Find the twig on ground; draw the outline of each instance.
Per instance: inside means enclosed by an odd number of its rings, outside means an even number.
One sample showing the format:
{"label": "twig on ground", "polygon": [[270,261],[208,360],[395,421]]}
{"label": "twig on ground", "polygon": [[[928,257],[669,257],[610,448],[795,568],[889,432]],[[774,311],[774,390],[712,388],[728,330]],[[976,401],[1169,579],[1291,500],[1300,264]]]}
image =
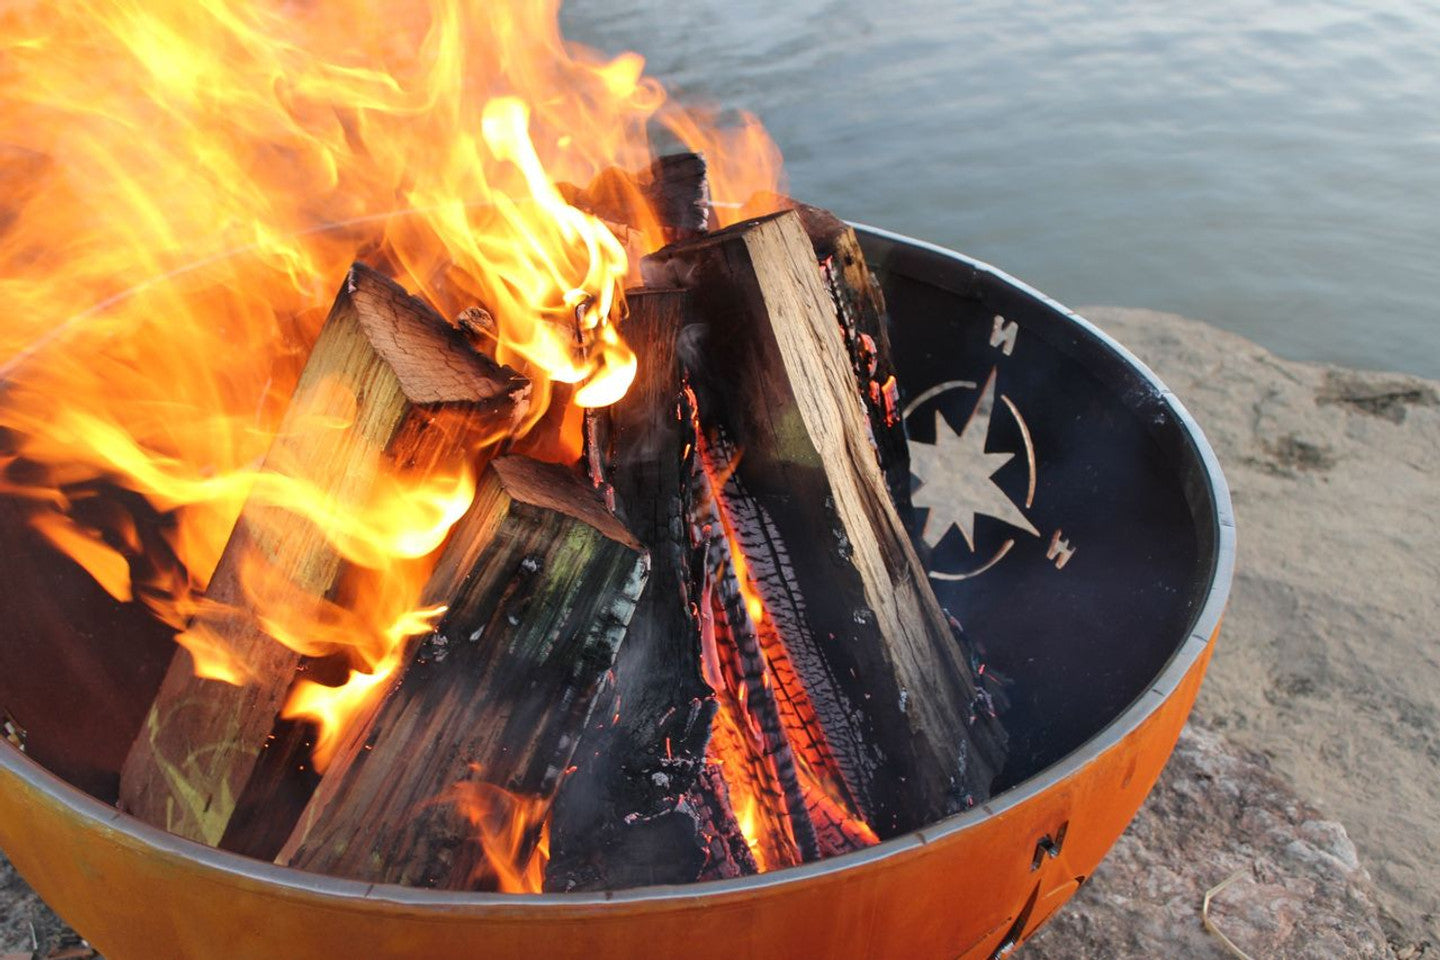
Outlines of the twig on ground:
{"label": "twig on ground", "polygon": [[1203,898],[1202,907],[1202,921],[1204,928],[1222,944],[1229,953],[1240,960],[1254,960],[1250,956],[1233,943],[1213,922],[1210,917],[1210,910],[1212,899],[1233,883],[1246,871],[1242,868],[1236,871],[1223,881],[1206,891]]}

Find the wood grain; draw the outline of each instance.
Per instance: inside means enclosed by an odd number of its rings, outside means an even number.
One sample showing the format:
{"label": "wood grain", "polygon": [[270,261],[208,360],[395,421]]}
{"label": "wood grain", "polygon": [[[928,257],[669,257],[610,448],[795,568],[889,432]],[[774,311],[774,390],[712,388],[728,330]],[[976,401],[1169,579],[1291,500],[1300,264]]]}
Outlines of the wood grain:
{"label": "wood grain", "polygon": [[647,553],[603,506],[592,489],[564,469],[520,457],[504,457],[493,463],[434,580],[435,599],[453,589],[447,614],[368,723],[359,724],[326,773],[278,862],[350,878],[452,889],[472,888],[485,866],[485,856],[463,814],[449,801],[457,785],[482,783],[519,796],[547,801],[568,765],[636,608],[649,567]]}
{"label": "wood grain", "polygon": [[[519,376],[470,350],[460,335],[421,301],[372,270],[357,264],[349,273],[311,355],[263,468],[310,484],[344,510],[365,504],[384,472],[400,470],[419,477],[436,470],[452,471],[473,457],[484,438],[509,428],[525,401],[529,385]],[[253,498],[245,507],[205,594],[217,613],[203,614],[191,626],[221,643],[250,676],[242,686],[197,678],[190,653],[178,650],[121,772],[120,807],[184,837],[214,845],[220,842],[266,744],[302,658],[273,639],[260,627],[243,582],[247,564],[261,562],[300,595],[328,599],[339,585],[346,566],[323,530],[282,506]]]}

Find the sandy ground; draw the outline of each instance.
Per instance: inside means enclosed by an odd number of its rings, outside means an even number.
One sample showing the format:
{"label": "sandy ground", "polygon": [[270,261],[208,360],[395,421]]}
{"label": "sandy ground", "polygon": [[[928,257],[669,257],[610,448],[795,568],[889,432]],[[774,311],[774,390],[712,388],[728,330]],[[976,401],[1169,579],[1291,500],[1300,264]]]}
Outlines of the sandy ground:
{"label": "sandy ground", "polygon": [[1347,827],[1377,884],[1389,934],[1401,951],[1427,941],[1440,951],[1440,479],[1440,384],[1398,375],[1362,373],[1281,360],[1247,340],[1195,321],[1147,311],[1092,307],[1081,311],[1147,361],[1200,421],[1224,465],[1236,506],[1239,556],[1232,601],[1198,710],[1236,742],[1264,753],[1297,790]]}

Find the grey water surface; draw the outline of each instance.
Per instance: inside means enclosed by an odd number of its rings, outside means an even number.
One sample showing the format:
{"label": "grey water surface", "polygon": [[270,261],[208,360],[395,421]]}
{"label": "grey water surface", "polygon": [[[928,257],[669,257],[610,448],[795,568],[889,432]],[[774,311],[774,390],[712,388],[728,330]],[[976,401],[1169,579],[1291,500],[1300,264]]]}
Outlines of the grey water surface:
{"label": "grey water surface", "polygon": [[784,151],[793,194],[845,216],[950,246],[995,264],[1068,304],[1105,303],[1176,311],[1234,329],[1289,357],[1440,375],[1440,1],[1122,0],[1107,3],[910,0],[569,0],[561,17],[568,37],[610,52],[633,48],[648,57],[650,71],[678,95],[751,110],[761,117]]}

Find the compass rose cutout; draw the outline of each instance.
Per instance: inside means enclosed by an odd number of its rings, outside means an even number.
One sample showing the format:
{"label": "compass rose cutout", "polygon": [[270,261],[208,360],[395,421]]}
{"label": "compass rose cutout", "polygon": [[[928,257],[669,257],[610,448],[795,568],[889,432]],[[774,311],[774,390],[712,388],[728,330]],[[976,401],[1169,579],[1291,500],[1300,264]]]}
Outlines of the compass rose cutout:
{"label": "compass rose cutout", "polygon": [[[912,497],[915,507],[929,510],[921,536],[933,550],[953,527],[958,530],[972,554],[976,554],[975,519],[980,515],[992,517],[1023,533],[1038,537],[1040,533],[1023,511],[1033,504],[1036,476],[1034,451],[1028,426],[1008,397],[999,397],[1016,421],[1024,441],[1029,481],[1023,509],[995,482],[994,475],[1015,458],[1017,452],[993,452],[986,448],[996,399],[996,371],[992,370],[964,426],[957,434],[938,410],[934,411],[936,443],[910,442],[911,472],[922,480]],[[932,571],[930,575],[938,580],[958,580],[976,576],[998,563],[1016,543],[1013,534],[979,567],[963,572]],[[950,391],[973,391],[977,385],[969,381],[951,381],[929,389],[909,403],[904,414],[908,420],[923,405]]]}

